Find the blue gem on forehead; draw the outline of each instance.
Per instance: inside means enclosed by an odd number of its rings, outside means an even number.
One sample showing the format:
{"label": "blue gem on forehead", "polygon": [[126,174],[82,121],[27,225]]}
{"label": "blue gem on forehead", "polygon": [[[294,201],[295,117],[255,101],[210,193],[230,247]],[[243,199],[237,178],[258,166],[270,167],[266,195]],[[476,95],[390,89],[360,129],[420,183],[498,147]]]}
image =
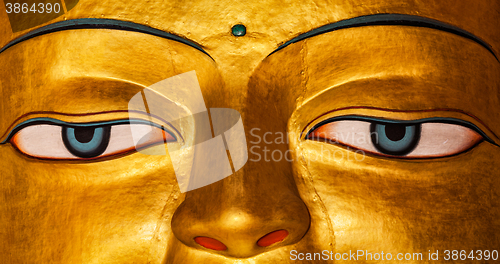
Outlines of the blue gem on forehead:
{"label": "blue gem on forehead", "polygon": [[231,30],[233,35],[237,37],[240,37],[245,35],[246,33],[246,28],[245,26],[241,24],[236,24],[238,25],[234,25]]}

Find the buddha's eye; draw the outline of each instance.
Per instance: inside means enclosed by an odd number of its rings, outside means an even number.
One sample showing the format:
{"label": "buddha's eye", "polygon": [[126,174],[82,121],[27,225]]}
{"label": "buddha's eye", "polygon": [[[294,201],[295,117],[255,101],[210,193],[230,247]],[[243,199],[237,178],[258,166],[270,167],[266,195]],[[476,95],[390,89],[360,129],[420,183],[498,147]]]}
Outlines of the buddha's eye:
{"label": "buddha's eye", "polygon": [[354,120],[358,117],[351,117],[344,120],[338,118],[321,123],[314,128],[307,134],[306,139],[321,141],[329,143],[339,144],[379,155],[403,158],[433,158],[451,156],[465,151],[473,147],[483,140],[484,133],[472,125],[464,121],[447,119],[441,122],[435,119],[427,119],[412,121],[395,121],[379,120],[364,118],[358,118],[363,120]]}
{"label": "buddha's eye", "polygon": [[69,124],[65,125],[60,122],[57,124],[40,124],[38,121],[31,125],[25,125],[13,135],[10,141],[18,150],[27,155],[34,157],[45,159],[93,159],[125,153],[133,150],[167,142],[172,142],[176,141],[176,137],[172,134],[159,127],[151,125],[146,122],[140,123],[132,123],[128,121],[123,121],[112,124]]}

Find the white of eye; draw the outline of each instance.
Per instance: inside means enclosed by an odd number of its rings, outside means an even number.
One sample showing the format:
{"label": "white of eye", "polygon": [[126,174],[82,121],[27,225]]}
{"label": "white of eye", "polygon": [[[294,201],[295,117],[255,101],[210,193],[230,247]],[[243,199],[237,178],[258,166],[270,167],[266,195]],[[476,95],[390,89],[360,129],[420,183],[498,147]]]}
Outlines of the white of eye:
{"label": "white of eye", "polygon": [[[27,155],[39,158],[50,159],[80,159],[68,151],[62,139],[62,126],[43,124],[29,126],[22,129],[15,134],[11,141],[20,151]],[[109,143],[105,151],[98,157],[108,156],[125,152],[151,145],[164,142],[166,133],[167,140],[174,138],[161,129],[145,124],[123,124],[121,125],[113,125],[111,128]],[[136,137],[142,138],[141,145],[136,146],[132,134]]]}
{"label": "white of eye", "polygon": [[[422,158],[443,157],[457,154],[469,149],[483,139],[480,135],[473,130],[460,125],[443,123],[421,123],[421,130],[420,139],[414,150],[410,153],[404,156],[410,158]],[[308,137],[321,141],[340,144],[376,154],[385,155],[376,149],[372,141],[372,135],[370,131],[371,122],[352,120],[344,120],[342,121],[336,121],[324,125],[314,130]]]}

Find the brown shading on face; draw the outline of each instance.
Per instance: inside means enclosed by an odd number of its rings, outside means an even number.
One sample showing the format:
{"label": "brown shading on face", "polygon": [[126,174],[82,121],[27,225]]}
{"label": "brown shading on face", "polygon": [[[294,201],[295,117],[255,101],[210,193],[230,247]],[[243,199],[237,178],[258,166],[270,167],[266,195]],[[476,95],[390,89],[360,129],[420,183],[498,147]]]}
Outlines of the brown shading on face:
{"label": "brown shading on face", "polygon": [[[18,133],[13,140],[0,145],[0,250],[3,263],[294,263],[292,253],[343,253],[360,250],[373,253],[391,253],[394,260],[398,253],[422,253],[423,259],[428,261],[428,253],[439,251],[439,260],[445,263],[445,250],[500,250],[498,193],[500,158],[500,91],[500,65],[497,59],[500,49],[499,4],[494,1],[456,3],[449,1],[303,1],[218,2],[208,1],[119,1],[105,2],[80,0],[76,6],[64,15],[42,25],[82,18],[112,19],[137,23],[177,35],[202,47],[207,54],[181,42],[144,33],[114,29],[82,29],[53,32],[22,41],[0,53],[0,141],[5,140],[14,127],[26,121],[42,118],[69,123],[95,123],[129,119],[128,102],[136,94],[159,81],[195,70],[207,108],[230,108],[240,111],[246,132],[249,160],[241,170],[218,182],[186,193],[180,193],[171,158],[127,151],[95,159],[52,159],[24,152]],[[369,135],[363,144],[345,138],[334,143],[311,139],[310,132],[339,136],[339,131],[364,136],[370,133],[371,122],[383,125],[392,122],[421,125],[420,139],[414,149],[417,157],[385,153],[371,144]],[[299,41],[273,53],[281,44],[313,29],[342,20],[374,14],[404,14],[433,19],[468,31],[492,47],[492,52],[473,40],[435,28],[397,25],[362,26],[329,32]],[[0,4],[0,47],[36,28],[12,33],[4,6]],[[59,139],[56,131],[53,135],[32,133],[31,145]],[[231,27],[237,24],[246,25],[247,34],[241,37],[232,36]],[[48,156],[56,148],[40,147],[35,149]],[[332,263],[317,256],[304,263]],[[186,130],[173,130],[172,141]],[[358,260],[341,260],[350,263],[369,262],[363,257]],[[144,118],[139,112],[134,118]]]}

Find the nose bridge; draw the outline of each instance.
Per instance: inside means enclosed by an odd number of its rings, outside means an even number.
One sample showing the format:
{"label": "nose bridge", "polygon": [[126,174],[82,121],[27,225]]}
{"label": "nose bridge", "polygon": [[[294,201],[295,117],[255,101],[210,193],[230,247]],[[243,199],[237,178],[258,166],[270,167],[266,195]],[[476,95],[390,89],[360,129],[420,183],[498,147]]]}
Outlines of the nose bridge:
{"label": "nose bridge", "polygon": [[287,210],[287,204],[294,201],[301,202],[292,176],[291,165],[285,160],[275,161],[271,160],[267,161],[263,159],[259,161],[249,160],[244,168],[220,183],[220,186],[214,186],[214,188],[220,188],[219,193],[226,204],[220,208],[225,211],[225,206],[251,209],[251,214],[264,218],[271,212],[277,212]]}

